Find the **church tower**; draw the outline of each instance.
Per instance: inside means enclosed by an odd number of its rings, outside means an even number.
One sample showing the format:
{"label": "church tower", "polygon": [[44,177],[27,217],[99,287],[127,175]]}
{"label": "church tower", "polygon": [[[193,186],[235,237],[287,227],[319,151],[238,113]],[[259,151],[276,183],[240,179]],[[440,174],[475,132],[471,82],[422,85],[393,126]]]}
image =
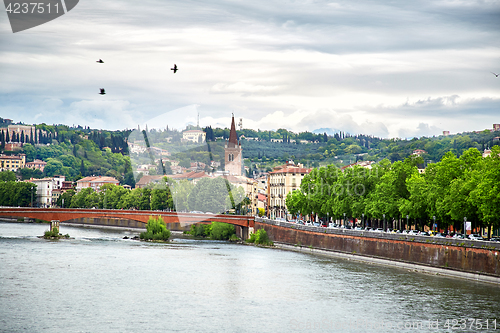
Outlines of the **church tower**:
{"label": "church tower", "polygon": [[234,116],[233,114],[232,119],[229,140],[225,144],[225,171],[229,171],[229,174],[233,175],[242,176],[242,153],[241,142],[238,141],[235,125]]}

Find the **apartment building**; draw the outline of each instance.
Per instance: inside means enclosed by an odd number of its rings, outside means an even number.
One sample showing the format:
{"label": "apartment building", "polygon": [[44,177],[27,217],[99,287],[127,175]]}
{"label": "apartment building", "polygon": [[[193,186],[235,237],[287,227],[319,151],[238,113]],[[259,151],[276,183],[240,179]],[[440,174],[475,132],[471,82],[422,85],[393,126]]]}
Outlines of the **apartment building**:
{"label": "apartment building", "polygon": [[286,164],[281,166],[275,167],[273,171],[268,174],[267,188],[268,192],[267,199],[268,199],[267,212],[268,217],[272,218],[281,217],[285,218],[287,214],[286,199],[287,194],[296,189],[300,189],[301,182],[305,175],[310,173],[312,169],[308,168],[304,168],[301,164],[296,165],[292,160]]}
{"label": "apartment building", "polygon": [[21,154],[17,155],[13,155],[9,156],[5,155],[0,155],[0,171],[17,171],[17,170],[25,167],[26,162],[26,158],[25,154]]}
{"label": "apartment building", "polygon": [[82,190],[84,188],[91,188],[95,191],[99,192],[101,187],[105,184],[112,184],[119,185],[119,181],[113,177],[101,176],[93,176],[89,177],[86,177],[81,179],[77,181],[76,190],[78,192]]}

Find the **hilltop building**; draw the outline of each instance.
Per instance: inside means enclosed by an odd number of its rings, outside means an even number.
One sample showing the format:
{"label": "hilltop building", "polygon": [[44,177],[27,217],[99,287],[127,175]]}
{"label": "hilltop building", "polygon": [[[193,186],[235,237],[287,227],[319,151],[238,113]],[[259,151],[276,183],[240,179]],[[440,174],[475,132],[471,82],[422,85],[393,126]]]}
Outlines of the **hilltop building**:
{"label": "hilltop building", "polygon": [[241,142],[239,142],[236,131],[234,119],[234,114],[232,120],[229,139],[225,144],[225,171],[228,171],[230,175],[238,176],[242,176],[242,153]]}
{"label": "hilltop building", "polygon": [[204,131],[200,130],[188,130],[183,132],[183,140],[188,141],[190,141],[196,143],[201,143],[205,142],[206,137],[206,133]]}
{"label": "hilltop building", "polygon": [[26,163],[26,168],[29,168],[35,170],[37,169],[43,172],[45,167],[47,164],[47,163],[41,160],[36,159],[32,162],[30,162]]}
{"label": "hilltop building", "polygon": [[86,177],[79,180],[78,179],[76,188],[77,192],[80,192],[83,188],[87,188],[89,187],[93,189],[94,191],[99,192],[101,187],[105,184],[110,184],[119,185],[119,181],[113,177],[101,176],[92,176],[90,177]]}
{"label": "hilltop building", "polygon": [[26,158],[25,154],[19,154],[21,155],[8,156],[0,155],[0,171],[5,171],[9,170],[14,172],[25,167],[26,159],[24,158]]}

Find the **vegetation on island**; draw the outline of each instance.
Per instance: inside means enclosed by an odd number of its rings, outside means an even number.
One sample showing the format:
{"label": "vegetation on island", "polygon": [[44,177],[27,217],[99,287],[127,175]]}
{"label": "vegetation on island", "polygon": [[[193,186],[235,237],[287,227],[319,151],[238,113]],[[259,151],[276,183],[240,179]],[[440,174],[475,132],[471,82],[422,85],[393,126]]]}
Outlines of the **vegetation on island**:
{"label": "vegetation on island", "polygon": [[210,224],[204,224],[200,223],[191,225],[190,230],[184,233],[197,237],[209,238],[215,240],[225,240],[236,241],[240,240],[235,233],[235,229],[234,225],[226,223],[220,222],[213,222]]}
{"label": "vegetation on island", "polygon": [[274,245],[272,241],[270,241],[268,236],[266,230],[262,229],[258,229],[255,233],[250,233],[249,237],[246,241],[247,243],[251,243],[259,245],[269,246],[273,246]]}
{"label": "vegetation on island", "polygon": [[146,227],[147,231],[140,234],[140,239],[148,241],[152,240],[153,241],[168,241],[171,235],[171,231],[167,229],[166,224],[163,219],[159,216],[160,217],[149,217]]}
{"label": "vegetation on island", "polygon": [[52,228],[54,229],[45,231],[44,236],[42,236],[46,239],[59,239],[63,238],[67,239],[70,238],[69,234],[63,235],[59,233],[59,229],[57,228]]}

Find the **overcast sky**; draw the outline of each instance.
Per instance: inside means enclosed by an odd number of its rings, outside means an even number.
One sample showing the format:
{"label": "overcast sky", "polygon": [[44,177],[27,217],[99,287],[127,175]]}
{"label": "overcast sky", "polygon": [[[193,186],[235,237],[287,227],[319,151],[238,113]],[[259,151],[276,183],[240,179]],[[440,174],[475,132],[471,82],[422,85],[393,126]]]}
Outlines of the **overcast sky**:
{"label": "overcast sky", "polygon": [[[12,33],[6,12],[0,12],[0,117],[31,123],[79,125],[108,129],[136,128],[140,124],[183,128],[187,123],[195,124],[198,112],[201,126],[229,127],[231,114],[243,119],[243,128],[266,129],[286,128],[296,132],[326,128],[385,137],[437,136],[447,129],[453,133],[491,128],[493,123],[500,123],[500,77],[496,78],[491,72],[500,73],[500,0],[416,0],[276,1],[120,0],[81,0],[75,8],[58,19],[28,30]],[[180,68],[175,75],[170,69],[174,63]],[[106,88],[106,95],[99,95],[99,88]],[[95,63],[102,58],[105,64]]]}

